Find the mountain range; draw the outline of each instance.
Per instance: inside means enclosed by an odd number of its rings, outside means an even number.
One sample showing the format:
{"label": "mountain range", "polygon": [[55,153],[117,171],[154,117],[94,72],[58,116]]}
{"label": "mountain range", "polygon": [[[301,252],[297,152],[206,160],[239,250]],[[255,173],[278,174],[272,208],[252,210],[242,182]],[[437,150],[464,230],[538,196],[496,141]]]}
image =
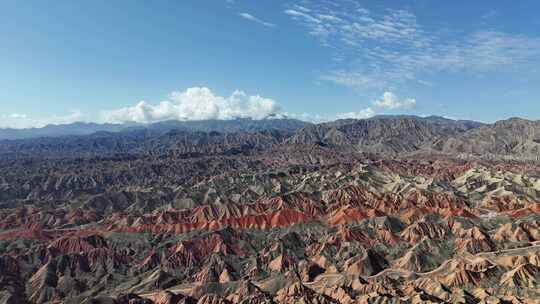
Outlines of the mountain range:
{"label": "mountain range", "polygon": [[225,132],[253,132],[270,129],[294,130],[309,124],[300,120],[290,119],[277,119],[269,117],[265,119],[260,120],[246,119],[220,120],[188,121],[182,121],[172,120],[160,122],[143,124],[143,123],[104,124],[77,122],[69,124],[54,125],[50,125],[40,128],[16,129],[5,128],[0,130],[0,140],[33,139],[33,138],[71,136],[91,135],[97,132],[126,132],[136,130],[145,130],[157,134],[171,130],[197,131],[208,132],[216,131]]}
{"label": "mountain range", "polygon": [[316,124],[287,119],[181,122],[172,121],[148,125],[99,125],[77,124],[26,131],[35,134],[58,135],[0,140],[0,304],[297,304],[362,304],[366,303],[397,304],[443,303],[447,304],[538,303],[540,293],[540,165],[537,161],[540,138],[540,122],[514,118],[489,124],[436,117],[381,116],[360,120],[341,120]]}
{"label": "mountain range", "polygon": [[0,155],[7,157],[85,157],[95,155],[108,156],[116,154],[152,154],[169,152],[180,154],[193,153],[197,154],[214,153],[241,153],[256,149],[279,145],[317,145],[358,152],[391,154],[410,153],[427,153],[460,154],[478,157],[513,157],[517,159],[536,159],[540,151],[540,122],[514,118],[489,124],[472,121],[455,120],[434,116],[427,117],[407,116],[378,116],[368,119],[355,120],[351,119],[315,124],[292,119],[271,119],[259,120],[243,119],[224,121],[215,120],[182,122],[178,121],[168,121],[145,125],[131,124],[118,125],[77,123],[66,125],[49,126],[39,129],[13,130],[0,130]]}

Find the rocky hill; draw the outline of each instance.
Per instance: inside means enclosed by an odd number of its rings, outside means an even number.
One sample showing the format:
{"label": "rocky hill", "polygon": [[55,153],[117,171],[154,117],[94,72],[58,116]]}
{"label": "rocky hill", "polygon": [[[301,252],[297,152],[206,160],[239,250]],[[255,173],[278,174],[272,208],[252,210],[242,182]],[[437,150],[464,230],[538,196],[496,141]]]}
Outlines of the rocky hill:
{"label": "rocky hill", "polygon": [[483,126],[469,131],[454,137],[445,138],[434,144],[434,148],[444,152],[455,153],[467,153],[479,155],[491,154],[496,155],[510,155],[527,158],[536,158],[540,156],[540,121],[533,121],[517,118],[513,118],[507,120],[499,121],[493,124]]}
{"label": "rocky hill", "polygon": [[434,142],[443,138],[451,137],[480,126],[481,124],[468,121],[457,121],[436,117],[392,116],[379,116],[374,118],[362,120],[340,120],[323,124],[308,126],[297,131],[287,142],[297,144],[318,144],[336,146],[353,146],[356,150],[368,152],[395,153],[417,151],[429,146]]}
{"label": "rocky hill", "polygon": [[111,303],[116,304],[243,303],[536,303],[540,290],[540,163],[479,157],[470,161],[453,157],[453,152],[534,155],[534,150],[499,147],[511,140],[528,143],[535,142],[536,122],[513,119],[489,125],[453,121],[436,117],[378,117],[367,120],[344,120],[292,130],[273,128],[248,132],[208,132],[177,129],[156,132],[146,129],[94,133],[96,134],[0,142],[0,303]]}
{"label": "rocky hill", "polygon": [[77,136],[90,135],[99,132],[125,132],[137,130],[143,130],[150,134],[159,135],[172,130],[178,130],[198,132],[220,132],[224,133],[255,132],[267,130],[285,130],[292,131],[310,124],[299,120],[275,117],[269,117],[261,120],[245,119],[221,120],[179,121],[173,120],[146,124],[138,123],[108,124],[87,123],[79,122],[68,124],[50,125],[40,128],[16,129],[0,129],[0,140],[7,140],[30,139],[48,137]]}

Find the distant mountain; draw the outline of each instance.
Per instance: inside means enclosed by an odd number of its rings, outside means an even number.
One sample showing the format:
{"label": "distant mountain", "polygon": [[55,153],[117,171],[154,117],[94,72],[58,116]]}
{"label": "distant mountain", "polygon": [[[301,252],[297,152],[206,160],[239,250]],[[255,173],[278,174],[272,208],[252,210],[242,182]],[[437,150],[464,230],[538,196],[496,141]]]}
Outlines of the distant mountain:
{"label": "distant mountain", "polygon": [[150,124],[145,126],[148,130],[159,133],[161,133],[173,130],[198,131],[201,132],[217,132],[226,133],[249,132],[249,133],[269,130],[293,131],[312,124],[310,123],[294,119],[284,118],[270,118],[258,120],[250,119],[216,120],[186,121],[176,121],[174,120],[161,122]]}
{"label": "distant mountain", "polygon": [[486,125],[466,132],[458,136],[441,139],[433,145],[434,149],[444,152],[451,153],[466,153],[478,155],[492,154],[495,155],[508,155],[532,158],[540,156],[540,121],[534,121],[518,118],[511,118],[511,119],[499,121],[493,124]]}
{"label": "distant mountain", "polygon": [[394,153],[415,151],[423,148],[440,139],[459,134],[482,125],[481,123],[470,121],[459,121],[433,116],[428,117],[406,116],[378,116],[368,119],[358,120],[350,119],[315,125],[308,126],[297,131],[287,142],[295,144],[315,144],[335,146],[353,146],[358,150],[368,152],[390,152]]}
{"label": "distant mountain", "polygon": [[216,131],[225,133],[244,132],[256,132],[266,130],[285,130],[292,131],[306,126],[310,124],[299,120],[284,118],[270,118],[260,120],[246,119],[222,120],[182,121],[171,120],[149,124],[132,123],[118,124],[103,124],[78,122],[70,124],[56,125],[48,125],[42,128],[16,129],[0,129],[0,140],[33,139],[31,138],[50,137],[73,136],[89,135],[98,132],[117,132],[139,130],[148,130],[151,134],[158,135],[163,134],[171,130],[197,131],[208,132]]}
{"label": "distant mountain", "polygon": [[460,130],[465,131],[483,126],[485,124],[477,121],[467,120],[456,120],[444,117],[432,115],[433,116],[420,117],[419,119],[434,123],[440,126],[455,130]]}
{"label": "distant mountain", "polygon": [[292,133],[288,131],[268,130],[256,132],[223,133],[217,132],[186,131],[176,129],[160,134],[143,129],[136,129],[122,132],[97,132],[91,135],[79,136],[46,137],[29,140],[22,140],[0,141],[0,159],[33,158],[55,158],[53,159],[88,157],[110,157],[116,155],[176,155],[180,157],[192,157],[214,155],[218,154],[225,155],[232,155],[259,149],[266,149],[283,142]]}
{"label": "distant mountain", "polygon": [[181,157],[195,157],[209,155],[230,155],[252,153],[281,146],[318,146],[327,150],[338,149],[356,152],[394,154],[415,152],[457,155],[462,153],[479,157],[501,156],[528,159],[540,157],[540,122],[516,118],[500,121],[493,124],[484,124],[472,121],[455,120],[434,116],[427,117],[405,116],[378,116],[360,120],[349,119],[317,124],[313,124],[291,119],[266,119],[262,120],[240,119],[224,121],[215,120],[182,122],[168,121],[145,125],[137,124],[127,125],[78,123],[60,126],[49,126],[39,129],[17,130],[21,133],[10,133],[0,129],[0,138],[20,138],[13,140],[0,140],[0,159],[38,158],[109,157],[113,155],[177,155]]}
{"label": "distant mountain", "polygon": [[[108,157],[119,154],[139,155],[144,154],[158,155],[171,153],[183,156],[190,156],[217,154],[233,154],[245,152],[254,149],[266,148],[281,143],[298,129],[311,124],[293,119],[270,118],[261,120],[244,119],[224,120],[190,121],[186,122],[176,121],[166,121],[146,125],[138,124],[124,124],[120,125],[75,123],[66,125],[50,126],[39,129],[15,130],[21,133],[8,133],[14,130],[8,130],[6,138],[0,141],[0,158],[6,159],[23,158],[62,158],[85,157]],[[0,139],[2,132],[7,130],[0,130]]]}
{"label": "distant mountain", "polygon": [[122,130],[129,126],[122,124],[104,124],[90,123],[76,122],[76,123],[57,125],[50,125],[40,128],[16,129],[4,128],[6,129],[0,129],[0,140],[28,139],[42,137],[53,137],[75,135],[88,135],[100,131],[117,132]]}

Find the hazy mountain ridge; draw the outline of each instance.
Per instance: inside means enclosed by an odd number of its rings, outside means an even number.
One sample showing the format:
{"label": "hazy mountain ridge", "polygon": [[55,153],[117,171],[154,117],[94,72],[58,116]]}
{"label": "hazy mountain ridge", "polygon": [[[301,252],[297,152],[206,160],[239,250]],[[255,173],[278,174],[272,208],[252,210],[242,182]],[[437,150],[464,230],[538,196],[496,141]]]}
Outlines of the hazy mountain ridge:
{"label": "hazy mountain ridge", "polygon": [[184,121],[172,120],[145,124],[139,123],[105,124],[78,122],[60,125],[50,125],[40,128],[16,129],[5,128],[0,130],[0,140],[9,140],[28,139],[46,137],[78,136],[89,135],[99,132],[127,132],[137,130],[147,130],[151,133],[156,134],[162,134],[172,130],[177,130],[211,132],[214,131],[230,133],[239,132],[254,132],[272,129],[283,130],[295,130],[310,124],[310,123],[294,119],[269,117],[265,119],[258,120],[248,119],[220,120]]}
{"label": "hazy mountain ridge", "polygon": [[[464,154],[482,157],[489,155],[531,159],[540,155],[540,122],[516,118],[501,121],[491,124],[462,120],[453,120],[437,116],[423,117],[401,115],[403,116],[378,116],[368,119],[356,120],[350,119],[314,124],[291,119],[276,119],[258,120],[244,119],[225,121],[195,121],[189,122],[169,121],[146,125],[131,125],[121,129],[118,125],[102,125],[117,131],[102,130],[86,135],[76,135],[0,141],[0,158],[38,158],[107,157],[119,154],[144,155],[176,154],[188,157],[212,154],[248,153],[257,149],[269,149],[279,145],[294,146],[319,146],[354,152],[381,153],[385,154],[422,153]],[[84,124],[66,125],[67,129],[76,127],[80,130]],[[85,131],[99,129],[97,125],[90,124]]]}
{"label": "hazy mountain ridge", "polygon": [[118,132],[130,126],[127,125],[119,124],[103,124],[79,122],[69,124],[49,125],[39,128],[28,128],[24,129],[0,128],[0,140],[6,140],[27,139],[43,137],[54,137],[76,135],[89,135],[99,131]]}

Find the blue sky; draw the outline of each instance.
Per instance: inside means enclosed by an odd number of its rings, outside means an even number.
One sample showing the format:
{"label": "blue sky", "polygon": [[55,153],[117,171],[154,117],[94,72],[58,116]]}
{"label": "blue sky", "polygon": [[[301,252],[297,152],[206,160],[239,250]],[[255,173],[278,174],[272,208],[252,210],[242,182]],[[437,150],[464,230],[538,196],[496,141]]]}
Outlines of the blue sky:
{"label": "blue sky", "polygon": [[440,115],[457,118],[491,121],[516,116],[540,120],[540,20],[537,16],[540,6],[539,1],[439,1],[417,0],[368,1],[262,0],[108,1],[31,1],[5,0],[0,3],[0,127],[24,127],[81,120],[103,122],[139,121],[148,122],[170,119],[192,119],[246,117],[262,118],[273,112],[316,121],[347,117],[367,117],[377,114],[395,114]]}

